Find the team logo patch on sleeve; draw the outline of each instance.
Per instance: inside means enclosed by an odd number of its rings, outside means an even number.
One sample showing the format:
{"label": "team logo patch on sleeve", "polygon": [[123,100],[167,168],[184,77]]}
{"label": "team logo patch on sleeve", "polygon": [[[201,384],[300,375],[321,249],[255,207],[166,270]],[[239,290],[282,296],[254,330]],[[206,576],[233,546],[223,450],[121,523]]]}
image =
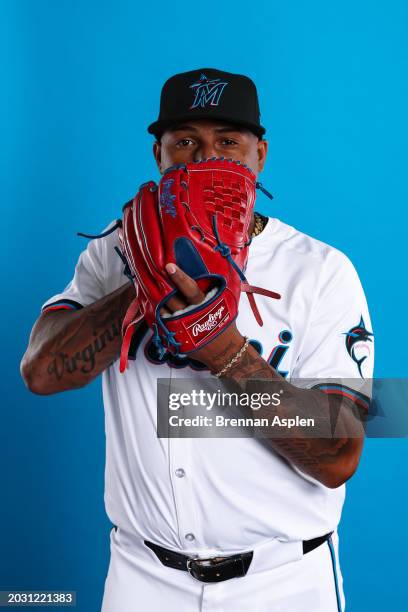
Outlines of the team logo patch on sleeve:
{"label": "team logo patch on sleeve", "polygon": [[360,321],[356,326],[352,327],[349,331],[344,333],[346,337],[345,344],[348,353],[357,366],[360,375],[363,379],[362,365],[371,354],[372,350],[371,349],[370,343],[372,343],[373,333],[367,330],[362,315]]}

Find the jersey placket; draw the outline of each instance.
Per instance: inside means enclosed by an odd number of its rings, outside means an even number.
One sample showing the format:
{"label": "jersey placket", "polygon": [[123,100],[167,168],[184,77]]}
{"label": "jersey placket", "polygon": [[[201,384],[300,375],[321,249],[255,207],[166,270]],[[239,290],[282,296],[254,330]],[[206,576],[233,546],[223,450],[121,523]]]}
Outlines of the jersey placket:
{"label": "jersey placket", "polygon": [[194,440],[186,438],[169,438],[169,468],[171,483],[176,511],[177,524],[181,549],[190,550],[197,548],[202,548],[203,544],[201,541],[201,531],[196,519],[196,513],[193,502],[194,498],[193,491],[194,482],[193,463],[191,459],[192,445]]}

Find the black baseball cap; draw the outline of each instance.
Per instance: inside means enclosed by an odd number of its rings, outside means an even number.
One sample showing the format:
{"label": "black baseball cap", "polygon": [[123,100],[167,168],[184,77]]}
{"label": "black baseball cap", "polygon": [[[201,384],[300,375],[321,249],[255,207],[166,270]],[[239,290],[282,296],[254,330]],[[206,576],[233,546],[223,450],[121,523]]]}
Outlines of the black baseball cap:
{"label": "black baseball cap", "polygon": [[203,68],[174,75],[166,81],[161,92],[159,119],[148,126],[148,132],[160,138],[164,131],[172,125],[190,120],[209,119],[230,122],[245,127],[260,137],[267,131],[260,125],[260,112],[257,91],[254,82],[247,76],[225,72],[212,68]]}

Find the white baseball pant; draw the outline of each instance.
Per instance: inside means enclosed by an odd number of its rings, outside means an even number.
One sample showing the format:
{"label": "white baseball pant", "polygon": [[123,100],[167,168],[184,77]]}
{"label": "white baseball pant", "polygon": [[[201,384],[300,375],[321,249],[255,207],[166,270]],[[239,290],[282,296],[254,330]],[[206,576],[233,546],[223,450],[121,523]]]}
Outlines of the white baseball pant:
{"label": "white baseball pant", "polygon": [[254,548],[254,555],[246,576],[215,583],[202,583],[186,572],[164,566],[152,551],[144,545],[143,540],[120,530],[112,529],[110,534],[111,546],[111,558],[103,596],[102,612],[210,612],[343,612],[345,608],[342,580],[338,558],[338,539],[336,531],[329,540],[307,554],[303,555],[301,542],[282,543],[275,540]]}

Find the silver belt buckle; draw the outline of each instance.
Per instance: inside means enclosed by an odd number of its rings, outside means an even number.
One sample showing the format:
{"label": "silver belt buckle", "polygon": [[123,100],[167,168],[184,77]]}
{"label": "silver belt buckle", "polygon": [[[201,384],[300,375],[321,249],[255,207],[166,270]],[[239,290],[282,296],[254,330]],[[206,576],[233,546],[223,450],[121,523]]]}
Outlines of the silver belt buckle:
{"label": "silver belt buckle", "polygon": [[187,564],[187,570],[190,575],[195,579],[198,579],[193,575],[191,564],[196,561],[199,560],[199,557],[190,557],[192,558],[188,558],[187,561],[186,566]]}

